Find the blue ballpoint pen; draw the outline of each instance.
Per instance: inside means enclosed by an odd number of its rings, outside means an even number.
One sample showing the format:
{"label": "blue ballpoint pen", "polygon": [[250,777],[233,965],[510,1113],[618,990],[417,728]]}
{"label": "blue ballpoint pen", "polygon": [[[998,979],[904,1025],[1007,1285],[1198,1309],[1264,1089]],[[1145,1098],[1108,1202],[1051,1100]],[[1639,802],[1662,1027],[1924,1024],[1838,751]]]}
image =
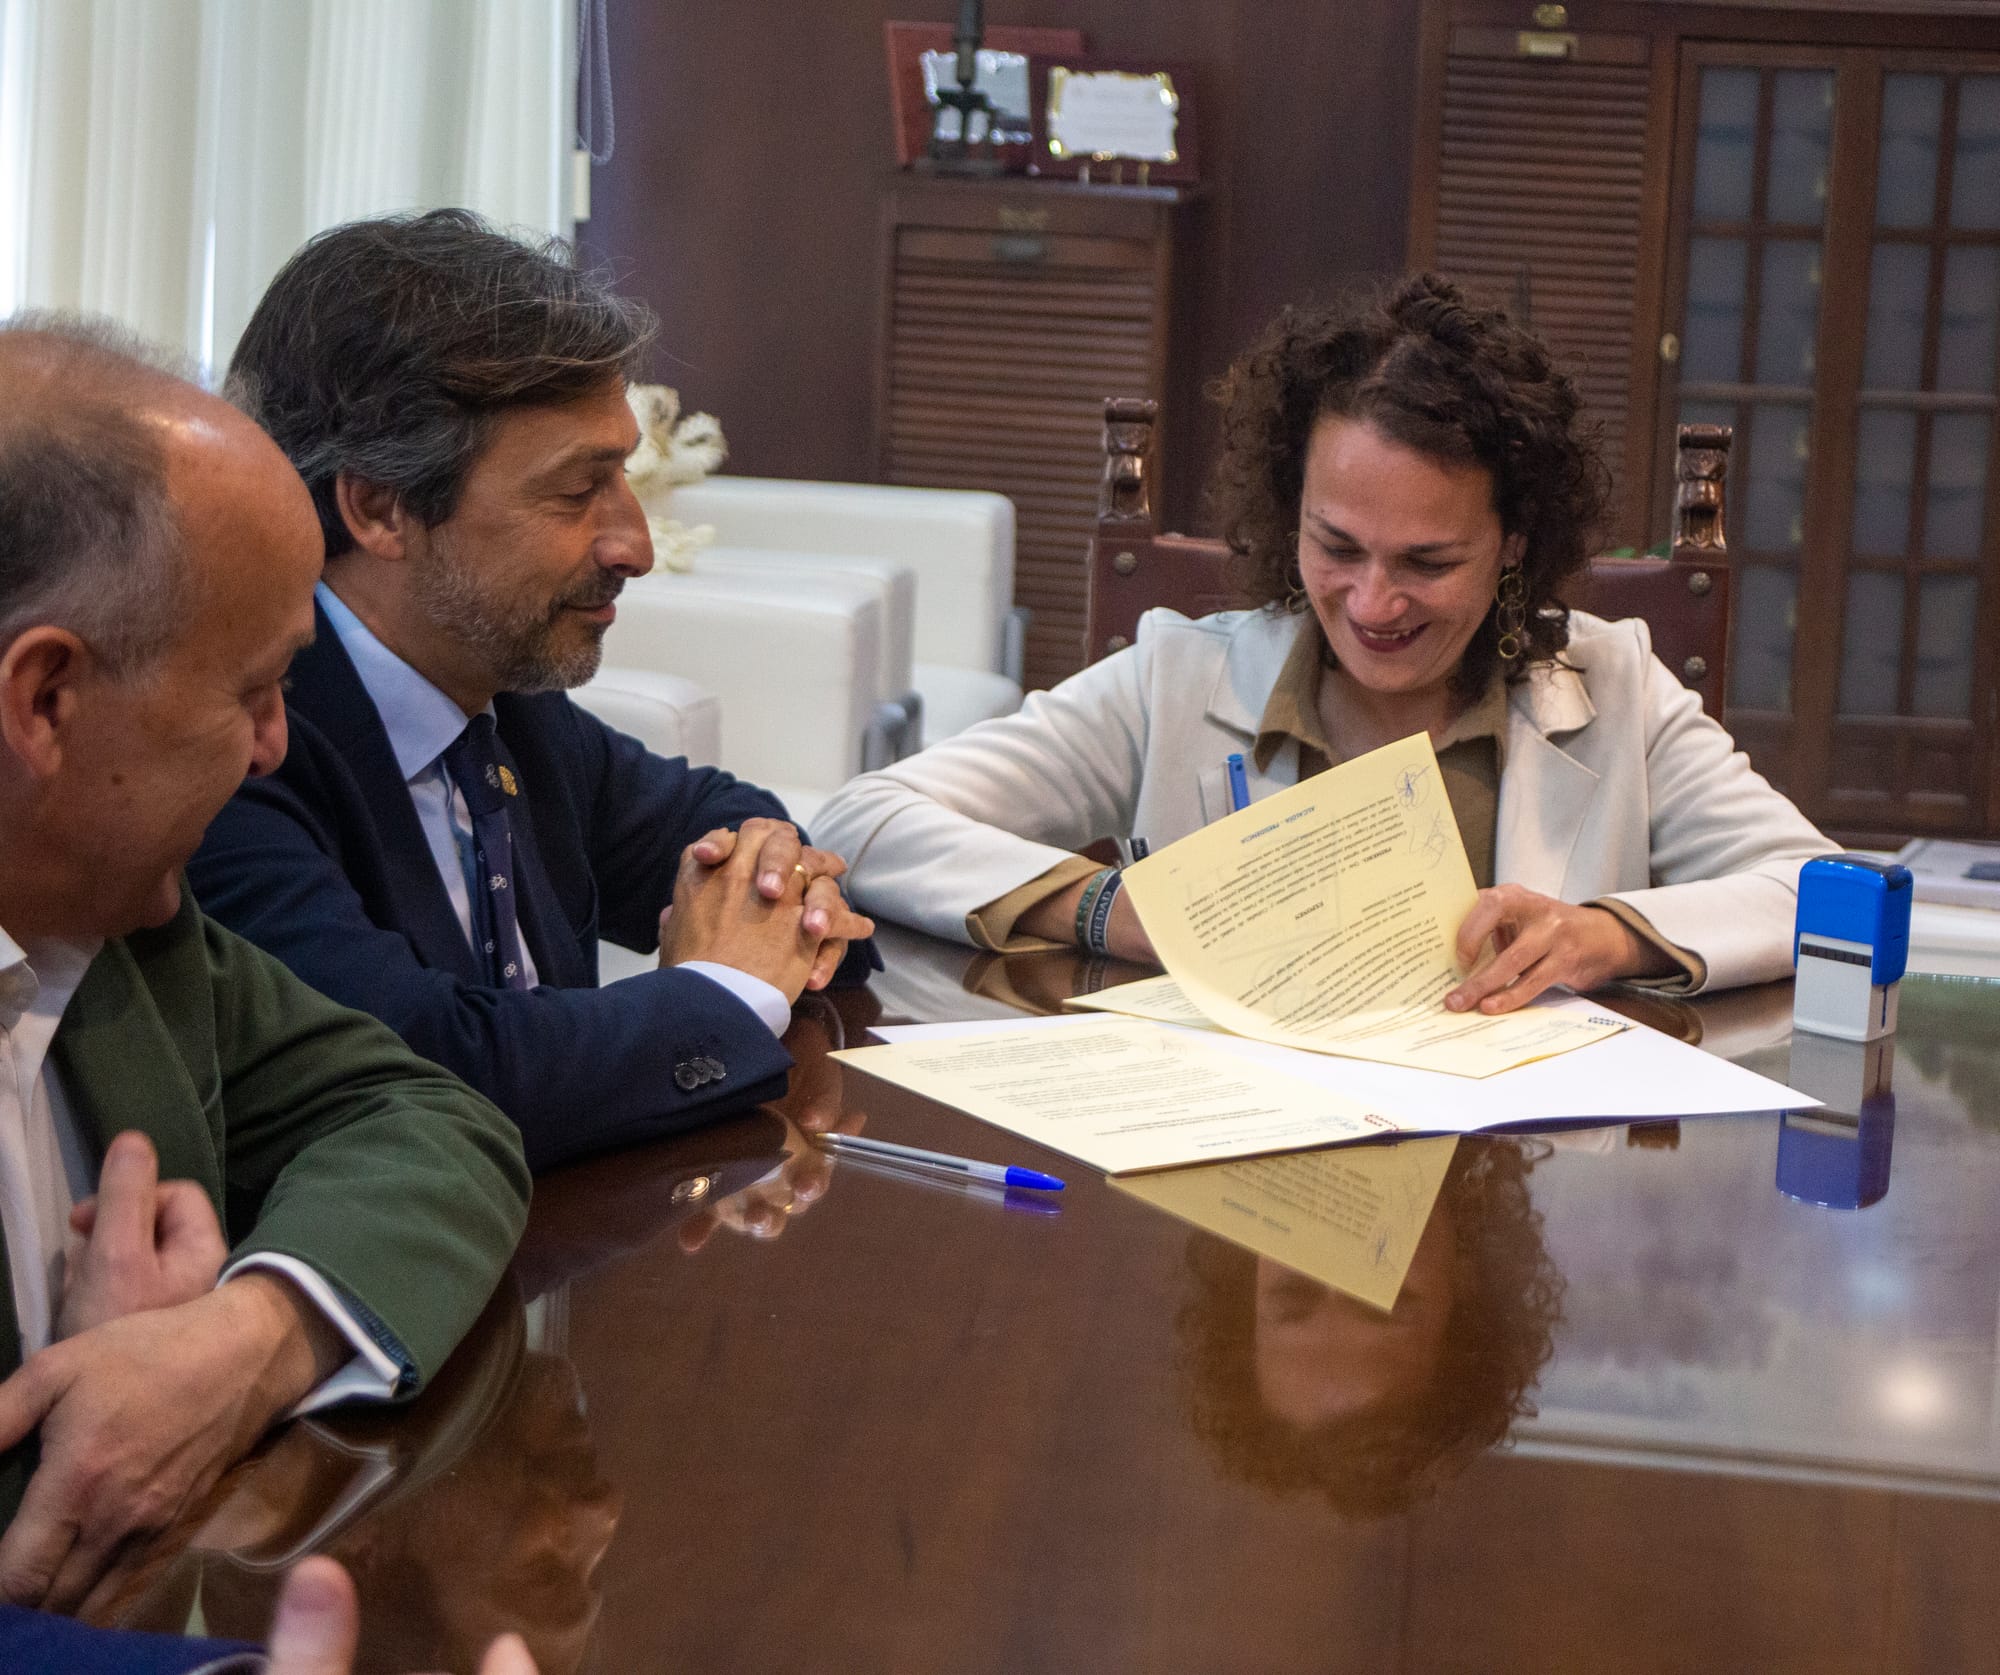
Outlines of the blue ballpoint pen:
{"label": "blue ballpoint pen", "polygon": [[1226,771],[1231,812],[1240,811],[1248,807],[1250,803],[1244,757],[1239,753],[1231,753],[1226,759]]}
{"label": "blue ballpoint pen", "polygon": [[1030,1169],[987,1163],[869,1138],[828,1133],[815,1137],[819,1143],[832,1149],[893,1160],[915,1168],[933,1169],[962,1178],[984,1181],[1003,1186],[1044,1191],[1063,1191],[1066,1185],[1061,1179]]}
{"label": "blue ballpoint pen", "polygon": [[1061,1213],[1053,1194],[1000,1186],[927,1165],[851,1152],[841,1155],[839,1168],[897,1181],[925,1193],[945,1195],[991,1205],[1010,1212],[1052,1217]]}

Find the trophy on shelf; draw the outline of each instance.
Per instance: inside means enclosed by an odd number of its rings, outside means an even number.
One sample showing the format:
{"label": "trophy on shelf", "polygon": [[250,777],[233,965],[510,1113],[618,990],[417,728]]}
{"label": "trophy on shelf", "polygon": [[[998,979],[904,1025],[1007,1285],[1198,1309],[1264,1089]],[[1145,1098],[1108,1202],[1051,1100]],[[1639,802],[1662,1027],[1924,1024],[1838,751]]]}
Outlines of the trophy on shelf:
{"label": "trophy on shelf", "polygon": [[983,0],[961,0],[954,39],[956,87],[939,83],[936,93],[937,107],[926,157],[927,166],[935,172],[987,176],[1001,174],[1003,165],[993,150],[994,107],[985,91],[978,87],[980,49],[983,37]]}

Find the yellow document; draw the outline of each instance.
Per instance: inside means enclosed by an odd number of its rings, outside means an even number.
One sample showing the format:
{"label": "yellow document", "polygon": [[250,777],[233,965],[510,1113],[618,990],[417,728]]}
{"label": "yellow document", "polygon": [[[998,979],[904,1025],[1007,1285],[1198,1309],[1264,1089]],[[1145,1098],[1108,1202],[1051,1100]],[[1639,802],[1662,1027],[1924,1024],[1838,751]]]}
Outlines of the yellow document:
{"label": "yellow document", "polygon": [[1173,1215],[1386,1311],[1394,1306],[1458,1142],[1445,1138],[1307,1152],[1126,1177],[1112,1184]]}
{"label": "yellow document", "polygon": [[1215,1032],[1221,1028],[1191,1000],[1173,977],[1164,975],[1121,984],[1093,993],[1071,996],[1062,1003],[1067,1009],[1113,1013]]}
{"label": "yellow document", "polygon": [[1230,1032],[1287,1046],[1470,1077],[1483,1077],[1599,1040],[1619,1029],[1536,1007],[1498,1016],[1446,1011],[1442,999],[1463,974],[1456,963],[1454,938],[1477,893],[1428,736],[1420,734],[1342,764],[1190,835],[1125,870],[1124,886],[1169,976],[1198,1010]]}
{"label": "yellow document", "polygon": [[1224,1051],[1191,1033],[1125,1017],[1077,1017],[993,1029],[837,1051],[833,1058],[1113,1174],[1306,1148],[1396,1131],[1400,1125],[1356,1100]]}

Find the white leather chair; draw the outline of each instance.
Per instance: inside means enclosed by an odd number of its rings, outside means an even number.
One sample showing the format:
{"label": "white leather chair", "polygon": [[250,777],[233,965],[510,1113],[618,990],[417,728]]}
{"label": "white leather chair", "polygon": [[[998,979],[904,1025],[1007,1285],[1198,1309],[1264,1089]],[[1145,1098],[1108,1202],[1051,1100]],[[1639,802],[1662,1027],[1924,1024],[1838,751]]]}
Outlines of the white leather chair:
{"label": "white leather chair", "polygon": [[617,618],[605,639],[605,663],[613,668],[682,677],[714,693],[720,701],[718,765],[776,793],[799,819],[807,821],[827,795],[881,753],[884,724],[878,692],[887,630],[881,579],[830,572],[764,576],[748,587],[741,577],[718,579],[699,571],[630,584],[619,599]]}
{"label": "white leather chair", "polygon": [[783,598],[794,582],[836,576],[879,590],[883,624],[881,656],[867,695],[878,709],[864,749],[864,768],[878,767],[920,748],[920,699],[913,686],[913,649],[917,596],[916,577],[907,565],[871,556],[734,546],[712,546],[696,555],[691,572],[672,572],[660,569],[630,585],[670,594],[694,576],[711,592],[739,588],[755,599]]}
{"label": "white leather chair", "polygon": [[571,693],[575,701],[605,723],[640,740],[654,755],[685,758],[694,766],[718,765],[721,753],[721,709],[716,697],[689,679],[660,672],[606,665],[589,684]]}
{"label": "white leather chair", "polygon": [[672,490],[668,514],[689,525],[713,524],[719,545],[702,556],[724,564],[737,549],[786,549],[819,556],[816,562],[866,557],[906,565],[916,577],[913,683],[922,700],[922,742],[931,743],[984,719],[1018,709],[1025,614],[1012,605],[1015,537],[1014,508],[1004,496],[985,492],[722,476]]}

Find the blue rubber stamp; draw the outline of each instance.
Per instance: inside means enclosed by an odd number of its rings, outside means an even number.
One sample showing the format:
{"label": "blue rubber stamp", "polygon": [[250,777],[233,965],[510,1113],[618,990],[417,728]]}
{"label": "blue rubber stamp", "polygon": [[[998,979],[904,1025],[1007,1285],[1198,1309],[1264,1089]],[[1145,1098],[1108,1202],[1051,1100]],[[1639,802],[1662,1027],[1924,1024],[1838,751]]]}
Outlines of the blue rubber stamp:
{"label": "blue rubber stamp", "polygon": [[1906,968],[1914,879],[1906,866],[1846,852],[1806,862],[1800,874],[1795,941],[1794,1029],[1855,1041],[1868,1041],[1891,1032],[1896,1028],[1898,986]]}

